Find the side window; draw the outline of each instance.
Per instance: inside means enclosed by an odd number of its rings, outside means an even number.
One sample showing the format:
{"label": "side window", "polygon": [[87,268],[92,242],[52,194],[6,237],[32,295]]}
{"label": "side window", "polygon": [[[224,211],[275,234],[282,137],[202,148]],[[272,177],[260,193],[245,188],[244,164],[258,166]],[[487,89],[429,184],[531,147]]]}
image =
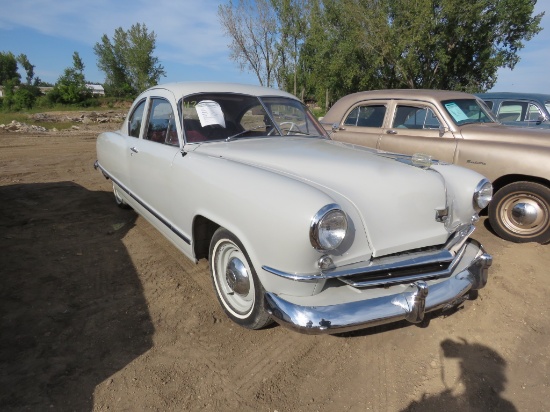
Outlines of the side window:
{"label": "side window", "polygon": [[530,102],[528,109],[527,117],[526,120],[529,121],[538,121],[542,114],[538,107]]}
{"label": "side window", "polygon": [[492,110],[493,108],[493,101],[485,100],[484,102],[488,108]]}
{"label": "side window", "polygon": [[524,120],[527,109],[528,103],[519,101],[506,101],[501,104],[499,111],[498,116],[499,121],[504,122],[518,122]]}
{"label": "side window", "polygon": [[144,110],[145,108],[146,100],[143,100],[135,109],[131,115],[129,121],[129,128],[128,135],[134,137],[139,138],[142,125],[143,121]]}
{"label": "side window", "polygon": [[420,129],[437,129],[440,127],[440,123],[437,117],[431,109],[424,107],[402,106],[397,106],[392,127],[395,128]]}
{"label": "side window", "polygon": [[[257,131],[261,134],[272,133],[278,134],[272,123],[264,108],[260,105],[256,105],[245,112],[239,122],[238,127],[243,130]],[[272,113],[276,121],[279,122],[284,121],[285,115],[285,108],[274,105],[271,107]]]}
{"label": "side window", "polygon": [[386,111],[386,107],[383,105],[371,105],[367,106],[359,106],[352,110],[345,120],[344,125],[363,127],[382,127]]}
{"label": "side window", "polygon": [[356,126],[357,124],[357,119],[359,111],[359,107],[357,107],[353,109],[347,117],[344,122],[344,125],[352,126]]}
{"label": "side window", "polygon": [[156,142],[175,146],[179,146],[176,127],[175,126],[174,115],[171,104],[166,100],[159,98],[154,98],[152,100],[146,136],[145,139]]}

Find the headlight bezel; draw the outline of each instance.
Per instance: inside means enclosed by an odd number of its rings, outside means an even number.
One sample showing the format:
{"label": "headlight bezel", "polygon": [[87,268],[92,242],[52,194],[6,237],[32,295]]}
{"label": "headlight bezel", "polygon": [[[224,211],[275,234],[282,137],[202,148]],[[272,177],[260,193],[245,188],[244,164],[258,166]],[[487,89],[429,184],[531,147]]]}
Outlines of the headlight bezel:
{"label": "headlight bezel", "polygon": [[[323,252],[337,249],[342,243],[346,237],[348,228],[348,218],[346,214],[338,204],[328,204],[320,209],[311,219],[309,235],[311,244],[316,250]],[[330,236],[323,235],[323,227],[329,218],[333,219],[335,218],[343,220],[343,226],[332,230],[332,232],[340,231],[342,235]]]}
{"label": "headlight bezel", "polygon": [[[474,192],[473,199],[473,206],[477,213],[479,212],[488,206],[488,205],[492,199],[493,195],[493,187],[491,182],[487,179],[482,179],[478,184]],[[490,194],[486,193],[490,190]]]}

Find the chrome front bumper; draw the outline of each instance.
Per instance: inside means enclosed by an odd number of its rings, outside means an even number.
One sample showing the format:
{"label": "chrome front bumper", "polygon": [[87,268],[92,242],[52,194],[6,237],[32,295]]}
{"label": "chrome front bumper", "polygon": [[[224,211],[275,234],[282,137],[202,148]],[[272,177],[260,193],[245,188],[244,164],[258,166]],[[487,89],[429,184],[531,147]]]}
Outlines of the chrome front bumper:
{"label": "chrome front bumper", "polygon": [[421,322],[426,312],[453,307],[461,303],[469,291],[481,289],[486,285],[488,277],[488,269],[492,263],[492,256],[486,253],[480,244],[479,251],[467,267],[445,279],[437,282],[426,282],[421,280],[411,283],[405,291],[396,294],[357,301],[324,306],[304,306],[290,302],[272,293],[266,292],[265,297],[267,307],[274,320],[281,325],[306,334],[331,334],[360,329],[403,320],[415,323]]}

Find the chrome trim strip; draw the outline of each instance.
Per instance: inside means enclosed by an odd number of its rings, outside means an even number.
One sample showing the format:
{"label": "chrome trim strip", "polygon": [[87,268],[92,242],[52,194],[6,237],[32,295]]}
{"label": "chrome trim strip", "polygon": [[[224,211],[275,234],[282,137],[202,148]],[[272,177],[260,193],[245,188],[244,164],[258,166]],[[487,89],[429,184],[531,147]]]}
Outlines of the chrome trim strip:
{"label": "chrome trim strip", "polygon": [[[383,257],[374,259],[369,262],[360,262],[318,272],[319,273],[297,274],[288,273],[265,265],[261,267],[268,272],[290,280],[309,282],[324,279],[340,278],[362,274],[389,271],[410,267],[411,268],[440,263],[456,265],[462,256],[460,252],[469,236],[475,229],[475,225],[464,225],[458,229],[448,240],[441,250],[434,251],[410,253],[403,255]],[[442,273],[426,273],[414,279],[428,279],[436,277],[448,276],[453,270]],[[378,284],[387,284],[396,282],[389,280]],[[404,281],[412,281],[413,277],[407,277]]]}
{"label": "chrome trim strip", "polygon": [[475,290],[484,286],[487,280],[488,269],[492,262],[492,257],[486,253],[481,245],[477,244],[479,250],[477,256],[470,266],[456,275],[438,283],[430,285],[420,281],[410,284],[406,291],[387,296],[328,306],[304,306],[289,302],[270,292],[265,293],[265,301],[269,312],[275,321],[283,326],[305,334],[331,334],[345,332],[403,320],[411,322],[417,322],[423,318],[425,312],[454,307],[466,299],[465,295],[471,290]]}
{"label": "chrome trim strip", "polygon": [[341,281],[354,287],[362,287],[381,286],[402,283],[407,283],[415,281],[441,278],[450,276],[460,261],[466,249],[466,245],[464,245],[462,249],[457,253],[447,268],[447,269],[414,275],[383,279],[371,280],[367,280],[359,282],[354,282],[353,279],[339,278]]}
{"label": "chrome trim strip", "polygon": [[155,211],[144,203],[127,188],[111,175],[101,166],[97,160],[94,164],[94,168],[97,170],[99,168],[103,174],[117,184],[120,188],[137,202],[152,215],[172,231],[176,235],[186,243],[189,245],[191,244],[190,239],[185,236],[184,234],[179,231],[168,221],[162,217]]}

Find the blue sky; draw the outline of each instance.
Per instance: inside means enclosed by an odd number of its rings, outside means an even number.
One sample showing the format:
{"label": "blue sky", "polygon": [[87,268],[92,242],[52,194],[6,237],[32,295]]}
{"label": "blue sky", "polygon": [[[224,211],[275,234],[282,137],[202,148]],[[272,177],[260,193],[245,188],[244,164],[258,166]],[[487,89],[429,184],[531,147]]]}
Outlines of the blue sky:
{"label": "blue sky", "polygon": [[[0,51],[6,52],[10,51],[16,55],[24,53],[35,67],[35,76],[54,84],[66,67],[72,66],[72,53],[77,50],[84,62],[86,80],[94,82],[103,82],[105,76],[97,68],[93,47],[106,33],[111,39],[116,28],[121,27],[126,30],[136,23],[145,23],[149,31],[154,31],[157,37],[155,54],[165,69],[167,77],[161,78],[161,82],[197,80],[212,80],[258,84],[255,74],[240,71],[239,67],[229,59],[228,40],[223,34],[217,15],[218,5],[223,2],[211,0],[153,0],[0,0]],[[497,83],[492,91],[550,92],[549,74],[550,58],[550,0],[537,0],[536,12],[546,11],[542,24],[543,30],[520,51],[521,60],[513,71],[501,68]]]}

